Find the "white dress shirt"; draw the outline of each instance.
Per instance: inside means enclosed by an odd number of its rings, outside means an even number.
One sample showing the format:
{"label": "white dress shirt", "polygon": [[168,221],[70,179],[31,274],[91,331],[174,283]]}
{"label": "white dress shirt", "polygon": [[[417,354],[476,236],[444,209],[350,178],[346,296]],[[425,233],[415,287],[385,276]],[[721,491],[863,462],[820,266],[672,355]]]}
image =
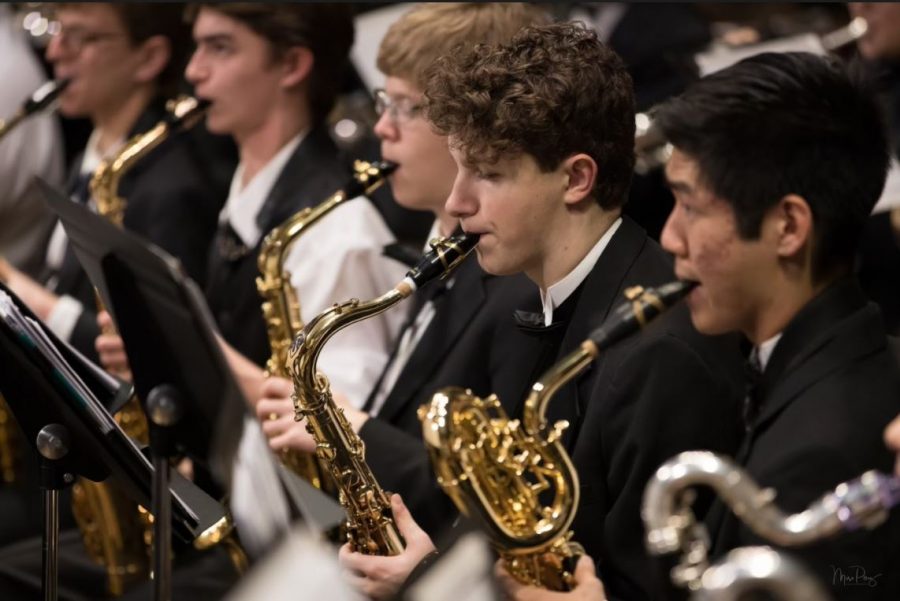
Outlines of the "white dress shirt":
{"label": "white dress shirt", "polygon": [[573,270],[560,280],[549,287],[546,291],[541,290],[540,294],[544,317],[544,326],[552,325],[554,310],[564,303],[589,275],[622,222],[621,216],[613,223],[598,241]]}
{"label": "white dress shirt", "polygon": [[[48,316],[46,324],[59,338],[69,341],[80,316],[84,312],[84,307],[80,301],[68,295],[61,295]],[[101,155],[98,146],[101,132],[94,130],[91,134],[86,145],[79,170],[79,174],[83,176],[93,173],[97,168],[101,161],[114,155],[125,145],[124,137],[112,145]],[[62,223],[57,221],[48,244],[46,258],[46,264],[50,269],[58,270],[63,262],[68,244],[68,240]],[[49,290],[54,291],[57,284],[56,276],[52,276],[46,283]],[[94,203],[92,198],[88,205],[94,210]]]}

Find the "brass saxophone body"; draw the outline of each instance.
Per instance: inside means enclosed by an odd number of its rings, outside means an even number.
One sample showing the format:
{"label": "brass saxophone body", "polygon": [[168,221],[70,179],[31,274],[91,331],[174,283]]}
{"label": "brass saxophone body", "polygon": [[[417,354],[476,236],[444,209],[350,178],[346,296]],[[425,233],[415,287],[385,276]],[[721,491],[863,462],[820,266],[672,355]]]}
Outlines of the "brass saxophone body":
{"label": "brass saxophone body", "polygon": [[[0,395],[0,482],[9,485],[13,484],[21,478],[21,448],[24,443],[15,419],[2,395]],[[9,119],[0,119],[0,141],[18,125],[30,116],[47,108],[64,91],[71,81],[67,78],[48,82],[36,90]]]}
{"label": "brass saxophone body", "polygon": [[600,350],[639,329],[689,291],[693,285],[675,281],[656,290],[637,287],[626,291],[627,301],[577,349],[552,366],[533,386],[525,402],[521,421],[508,418],[495,394],[483,400],[468,391],[454,387],[442,389],[418,412],[423,428],[423,434],[439,483],[463,514],[477,519],[484,526],[511,574],[522,582],[560,591],[569,590],[574,584],[573,569],[584,548],[571,540],[571,525],[579,506],[579,483],[577,473],[560,438],[569,423],[563,420],[550,427],[545,418],[546,409],[556,392],[585,369],[598,355]]}
{"label": "brass saxophone body", "polygon": [[[153,516],[126,496],[114,481],[96,482],[81,479],[73,487],[72,511],[83,537],[86,550],[93,560],[106,567],[109,592],[115,596],[121,595],[130,584],[147,579],[149,571]],[[101,162],[90,181],[90,189],[99,213],[116,225],[122,226],[127,201],[118,194],[119,183],[124,174],[135,164],[164,141],[173,132],[190,127],[199,121],[205,111],[207,105],[189,97],[182,97],[168,103],[168,116],[147,132],[134,136],[117,155]],[[114,417],[126,434],[141,444],[147,444],[150,437],[146,418],[136,398],[132,398]],[[198,540],[197,547],[208,543]],[[98,299],[98,308],[103,309]]]}
{"label": "brass saxophone body", "polygon": [[683,452],[662,465],[647,485],[642,502],[642,516],[646,531],[646,546],[651,555],[680,554],[680,562],[672,571],[672,579],[676,585],[698,590],[708,568],[709,538],[704,526],[697,521],[690,507],[693,498],[692,487],[699,485],[709,486],[748,527],[758,535],[777,545],[788,547],[805,545],[834,535],[840,532],[875,528],[886,519],[890,508],[900,503],[900,478],[870,471],[850,482],[842,483],[810,505],[805,511],[790,515],[783,513],[775,503],[775,490],[761,488],[744,470],[729,459],[708,451]]}
{"label": "brass saxophone body", "polygon": [[339,500],[347,515],[345,527],[347,540],[354,549],[362,553],[376,555],[397,555],[404,549],[404,543],[392,518],[389,498],[379,485],[366,462],[364,444],[349,424],[342,410],[334,402],[327,377],[316,370],[317,359],[323,347],[332,336],[345,327],[383,312],[432,279],[449,274],[474,247],[478,236],[461,235],[433,243],[431,249],[397,286],[378,298],[364,302],[354,299],[334,306],[316,317],[298,334],[289,352],[289,370],[295,386],[294,402],[297,420],[306,419],[307,429],[317,442],[316,455],[326,468],[338,491]]}
{"label": "brass saxophone body", "polygon": [[[288,350],[295,336],[303,327],[299,302],[291,282],[291,273],[284,268],[284,263],[295,242],[323,217],[345,202],[364,194],[369,194],[378,188],[396,167],[393,163],[355,161],[353,178],[344,187],[316,206],[301,210],[268,234],[263,241],[258,258],[259,275],[256,280],[257,289],[263,300],[262,306],[271,353],[266,365],[267,375],[287,377]],[[323,488],[323,471],[313,455],[290,449],[281,452],[282,463],[318,488]]]}

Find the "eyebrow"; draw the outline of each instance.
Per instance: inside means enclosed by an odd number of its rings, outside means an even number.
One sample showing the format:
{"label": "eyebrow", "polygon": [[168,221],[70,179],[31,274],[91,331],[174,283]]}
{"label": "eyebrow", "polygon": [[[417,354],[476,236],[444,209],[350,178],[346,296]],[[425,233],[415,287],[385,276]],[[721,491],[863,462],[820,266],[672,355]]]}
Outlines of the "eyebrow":
{"label": "eyebrow", "polygon": [[668,175],[665,175],[665,182],[667,187],[673,192],[679,192],[687,194],[692,192],[692,187],[686,182],[682,180],[673,180],[669,179]]}
{"label": "eyebrow", "polygon": [[195,38],[194,40],[196,45],[227,42],[233,42],[234,36],[228,33],[218,33],[214,34],[206,35]]}

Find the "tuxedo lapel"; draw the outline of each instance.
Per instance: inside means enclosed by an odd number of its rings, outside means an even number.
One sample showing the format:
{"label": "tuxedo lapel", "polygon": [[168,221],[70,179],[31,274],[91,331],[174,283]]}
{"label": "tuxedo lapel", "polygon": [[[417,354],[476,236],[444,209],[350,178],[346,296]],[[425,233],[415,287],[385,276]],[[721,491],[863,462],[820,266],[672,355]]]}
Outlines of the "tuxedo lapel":
{"label": "tuxedo lapel", "polygon": [[287,162],[257,216],[257,224],[264,234],[284,221],[296,212],[304,208],[316,206],[336,191],[343,183],[332,177],[322,177],[323,174],[339,173],[346,170],[335,168],[337,151],[326,130],[320,127],[311,130],[301,142]]}
{"label": "tuxedo lapel", "polygon": [[[619,295],[628,274],[646,243],[646,233],[628,217],[624,217],[621,224],[585,281],[574,312],[560,348],[559,359],[573,351],[588,335],[595,328],[602,324],[612,310],[622,299]],[[584,413],[583,400],[589,398],[590,392],[587,388],[590,381],[589,375],[599,367],[592,362],[581,374],[561,388],[551,401],[547,413],[547,420],[549,424],[561,419],[568,420],[571,425],[563,434],[563,443],[568,449],[573,448],[581,421],[580,416]]]}
{"label": "tuxedo lapel", "polygon": [[459,266],[453,286],[447,291],[445,297],[402,371],[379,413],[379,418],[389,421],[402,411],[410,402],[425,401],[413,397],[440,366],[443,358],[447,356],[461,334],[483,305],[486,299],[484,280],[487,276],[479,267],[473,257]]}

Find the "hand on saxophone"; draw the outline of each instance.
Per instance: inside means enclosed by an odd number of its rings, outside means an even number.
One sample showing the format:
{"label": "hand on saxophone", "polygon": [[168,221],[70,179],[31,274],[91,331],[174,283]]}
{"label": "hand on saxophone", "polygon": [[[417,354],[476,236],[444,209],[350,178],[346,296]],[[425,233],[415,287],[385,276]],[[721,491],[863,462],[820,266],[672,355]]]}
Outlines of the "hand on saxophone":
{"label": "hand on saxophone", "polygon": [[269,445],[272,450],[277,451],[288,448],[308,452],[315,452],[316,444],[312,436],[307,432],[305,423],[294,421],[295,414],[293,402],[291,396],[294,390],[292,381],[279,377],[270,377],[263,382],[261,389],[261,397],[256,404],[256,413],[263,430],[269,441]]}
{"label": "hand on saxophone", "polygon": [[884,439],[887,446],[897,454],[895,466],[895,474],[900,475],[900,415],[898,415],[887,426],[884,433]]}
{"label": "hand on saxophone", "polygon": [[132,374],[122,338],[116,332],[111,318],[108,312],[102,310],[97,317],[97,323],[101,331],[95,342],[95,347],[98,353],[101,365],[111,374],[125,381],[132,382]]}
{"label": "hand on saxophone", "polygon": [[393,556],[365,555],[351,550],[349,544],[344,544],[339,550],[339,562],[345,570],[346,577],[350,583],[366,595],[377,601],[392,598],[399,590],[403,583],[421,561],[427,556],[436,552],[435,546],[428,535],[417,525],[398,493],[391,496],[391,507],[394,520],[407,545],[401,554]]}
{"label": "hand on saxophone", "polygon": [[576,587],[570,592],[556,592],[534,586],[524,585],[517,580],[505,569],[503,560],[498,560],[495,566],[495,575],[505,594],[505,598],[514,601],[606,601],[606,597],[602,582],[597,577],[594,563],[589,556],[585,555],[579,559],[574,572]]}

